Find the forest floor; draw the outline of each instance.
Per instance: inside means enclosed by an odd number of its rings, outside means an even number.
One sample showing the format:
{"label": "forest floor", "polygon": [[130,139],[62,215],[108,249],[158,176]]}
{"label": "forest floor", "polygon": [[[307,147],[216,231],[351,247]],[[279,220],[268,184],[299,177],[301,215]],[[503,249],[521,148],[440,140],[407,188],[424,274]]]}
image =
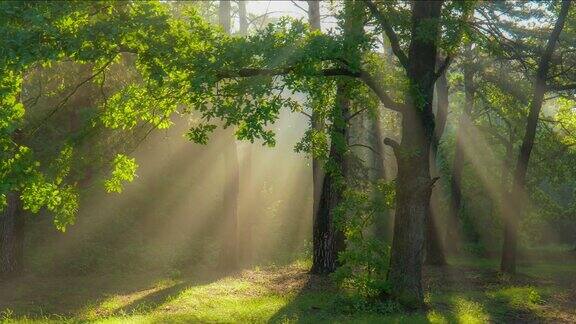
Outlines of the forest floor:
{"label": "forest floor", "polygon": [[153,323],[224,322],[297,322],[308,323],[331,322],[390,323],[542,323],[576,323],[576,255],[560,261],[525,264],[520,265],[519,275],[512,277],[501,276],[497,271],[497,261],[486,259],[452,259],[449,267],[428,267],[425,271],[427,310],[414,313],[402,312],[393,307],[388,309],[361,308],[347,302],[329,280],[309,275],[305,263],[247,270],[233,276],[197,275],[190,277],[180,274],[175,278],[154,274],[127,274],[74,277],[48,278],[29,275],[0,284],[0,322],[11,323],[44,322]]}

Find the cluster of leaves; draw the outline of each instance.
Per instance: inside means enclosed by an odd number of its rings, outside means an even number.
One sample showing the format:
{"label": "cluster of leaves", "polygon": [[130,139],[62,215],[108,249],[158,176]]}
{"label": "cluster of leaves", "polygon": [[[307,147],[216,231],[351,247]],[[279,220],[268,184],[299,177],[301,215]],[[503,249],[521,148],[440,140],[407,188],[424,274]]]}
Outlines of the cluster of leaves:
{"label": "cluster of leaves", "polygon": [[75,184],[68,179],[72,161],[79,158],[70,147],[66,147],[51,161],[43,161],[43,167],[29,145],[24,144],[33,140],[36,128],[29,129],[24,119],[26,106],[20,101],[23,75],[36,68],[66,59],[79,63],[92,63],[95,71],[104,69],[117,57],[124,43],[136,48],[136,44],[151,44],[149,35],[162,35],[153,29],[164,30],[162,23],[167,17],[158,3],[121,3],[99,2],[68,3],[62,2],[30,2],[8,3],[0,3],[0,20],[4,21],[0,29],[0,40],[2,44],[0,64],[0,101],[2,113],[0,117],[0,142],[3,148],[0,158],[1,172],[0,194],[5,205],[5,197],[13,191],[19,194],[25,208],[37,214],[43,207],[53,214],[56,227],[61,230],[73,223],[78,207],[78,194]]}
{"label": "cluster of leaves", "polygon": [[338,257],[342,265],[334,275],[335,279],[347,290],[362,299],[372,300],[385,296],[389,288],[386,278],[389,264],[390,248],[380,239],[370,233],[376,221],[376,217],[381,216],[384,212],[393,208],[395,203],[395,196],[394,183],[381,181],[363,188],[347,189],[344,194],[343,202],[338,206],[336,213],[337,226],[344,231],[347,241],[347,248]]}
{"label": "cluster of leaves", "polygon": [[138,166],[136,163],[134,158],[130,158],[122,154],[118,154],[115,158],[113,162],[113,169],[111,178],[107,179],[104,184],[105,188],[108,192],[116,192],[120,193],[123,189],[123,181],[130,182],[135,178]]}

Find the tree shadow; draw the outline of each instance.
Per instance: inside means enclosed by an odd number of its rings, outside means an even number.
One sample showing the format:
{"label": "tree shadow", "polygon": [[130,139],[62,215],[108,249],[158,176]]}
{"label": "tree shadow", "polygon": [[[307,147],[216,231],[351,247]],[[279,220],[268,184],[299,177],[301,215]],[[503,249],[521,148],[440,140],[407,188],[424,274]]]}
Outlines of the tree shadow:
{"label": "tree shadow", "polygon": [[542,288],[544,284],[540,278],[521,273],[514,276],[506,276],[495,270],[479,266],[452,266],[442,268],[426,267],[428,289],[431,293],[430,309],[437,311],[441,314],[450,322],[465,322],[467,317],[475,315],[478,319],[485,318],[486,321],[500,323],[541,323],[547,320],[539,310],[542,300],[535,287]]}
{"label": "tree shadow", "polygon": [[[188,274],[180,278],[169,279],[166,273],[133,273],[122,275],[103,275],[56,277],[41,277],[33,275],[27,275],[10,281],[0,282],[0,312],[7,310],[15,317],[25,317],[31,319],[52,316],[77,317],[81,318],[98,317],[124,313],[134,313],[140,310],[155,308],[159,306],[175,295],[191,287],[208,284],[230,275],[229,272],[206,271],[201,273]],[[118,305],[107,305],[117,301]]]}
{"label": "tree shadow", "polygon": [[223,272],[221,273],[214,273],[198,275],[197,276],[184,278],[182,282],[151,292],[140,298],[136,299],[114,311],[113,314],[130,314],[146,312],[156,309],[167,303],[171,299],[177,296],[184,291],[191,288],[209,284],[217,281],[229,275],[235,274],[231,272]]}
{"label": "tree shadow", "polygon": [[[306,273],[305,283],[289,303],[280,309],[269,319],[268,323],[303,322],[323,322],[333,317],[332,314],[334,307],[334,298],[330,297],[339,293],[328,277]],[[276,279],[280,282],[287,278],[279,277]]]}

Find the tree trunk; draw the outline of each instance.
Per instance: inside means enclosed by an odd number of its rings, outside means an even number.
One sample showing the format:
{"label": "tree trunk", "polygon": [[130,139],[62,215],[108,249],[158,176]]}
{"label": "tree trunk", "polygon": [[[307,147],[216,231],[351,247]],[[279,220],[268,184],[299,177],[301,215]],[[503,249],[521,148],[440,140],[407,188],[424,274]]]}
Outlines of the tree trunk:
{"label": "tree trunk", "polygon": [[344,155],[346,149],[343,145],[347,136],[347,128],[346,117],[349,111],[350,101],[345,82],[339,82],[337,92],[337,97],[333,115],[334,119],[331,132],[331,142],[328,162],[335,168],[327,173],[324,178],[317,212],[315,215],[313,225],[313,261],[311,273],[318,274],[328,274],[336,271],[338,253],[344,250],[345,246],[345,237],[342,231],[337,229],[334,222],[334,213],[335,209],[341,201],[344,187],[344,179],[348,171]]}
{"label": "tree trunk", "polygon": [[[225,180],[223,197],[224,199],[223,231],[222,242],[220,253],[220,267],[225,270],[237,270],[239,263],[239,251],[238,224],[238,207],[239,185],[239,170],[238,149],[233,128],[229,128],[223,135],[227,139],[224,145],[223,157],[225,162]],[[219,23],[227,34],[231,32],[231,2],[227,0],[221,0],[219,8]]]}
{"label": "tree trunk", "polygon": [[[371,128],[371,145],[375,151],[373,155],[373,166],[374,170],[373,177],[373,181],[382,181],[386,180],[386,173],[384,156],[385,150],[383,141],[384,139],[381,128],[381,119],[379,114],[377,113],[374,121],[372,121]],[[374,235],[384,242],[391,242],[391,230],[390,215],[389,211],[384,211],[377,214],[374,224]],[[384,197],[373,197],[377,199],[384,199]]]}
{"label": "tree trunk", "polygon": [[549,37],[545,51],[541,57],[536,75],[534,86],[533,98],[531,102],[524,136],[515,169],[511,194],[511,200],[516,208],[505,214],[504,225],[504,242],[502,252],[501,267],[501,271],[512,274],[516,272],[517,240],[518,225],[520,220],[516,215],[522,215],[526,191],[526,177],[528,165],[535,138],[539,115],[546,90],[546,81],[552,56],[557,42],[564,26],[565,21],[568,14],[571,2],[570,0],[563,0],[561,9],[553,30]]}
{"label": "tree trunk", "polygon": [[320,1],[313,0],[309,0],[307,1],[308,7],[308,16],[309,24],[312,30],[320,30],[321,26],[320,13]]}
{"label": "tree trunk", "polygon": [[247,35],[248,31],[248,20],[247,13],[246,4],[249,0],[240,0],[242,1],[238,1],[239,17],[239,31],[240,35],[244,36]]}
{"label": "tree trunk", "polygon": [[[430,177],[430,146],[434,131],[434,115],[432,109],[433,91],[437,53],[437,41],[439,37],[439,23],[442,1],[416,1],[412,6],[411,31],[412,35],[409,50],[407,72],[412,89],[407,97],[409,106],[403,113],[401,144],[386,142],[395,148],[395,153],[398,164],[398,174],[396,184],[396,210],[394,232],[388,281],[391,285],[391,295],[401,303],[409,307],[421,307],[424,302],[422,282],[422,271],[425,231],[432,187],[433,183]],[[426,37],[418,36],[425,31]]]}
{"label": "tree trunk", "polygon": [[[331,143],[328,161],[332,166],[324,177],[317,210],[314,215],[313,228],[313,261],[311,272],[317,274],[327,274],[333,272],[339,264],[337,260],[339,252],[343,251],[345,247],[345,234],[335,226],[334,213],[336,208],[342,200],[345,183],[350,171],[345,155],[349,128],[348,119],[350,107],[350,85],[347,80],[339,80],[337,86],[336,101],[332,115]],[[359,22],[359,20],[346,18],[344,26],[344,38],[364,27]],[[311,25],[319,29],[319,2],[309,1],[310,8],[309,10]],[[344,12],[348,16],[352,7],[358,5],[355,1],[345,2]],[[315,123],[313,118],[313,127],[320,127]]]}
{"label": "tree trunk", "polygon": [[[323,177],[322,166],[321,162],[316,157],[312,156],[312,166],[313,188],[313,215],[317,215],[318,211],[323,188]],[[310,26],[312,30],[321,30],[320,13],[320,1],[307,1],[308,5],[308,18]],[[317,118],[316,114],[313,112],[311,112],[311,118],[312,128],[317,131],[321,131],[321,125]]]}
{"label": "tree trunk", "polygon": [[23,266],[24,230],[25,222],[21,201],[17,193],[13,192],[7,194],[7,205],[0,214],[0,277],[10,277],[22,274]]}
{"label": "tree trunk", "polygon": [[[434,135],[431,146],[430,155],[430,162],[431,174],[434,178],[439,177],[439,173],[437,165],[437,157],[440,140],[444,132],[447,118],[448,108],[448,80],[447,82],[446,72],[440,76],[436,82],[437,104],[437,108],[435,120],[436,124]],[[432,191],[427,228],[426,249],[426,264],[430,265],[443,266],[447,264],[441,237],[437,226],[438,222],[436,213],[440,205],[439,188]]]}
{"label": "tree trunk", "polygon": [[219,24],[223,29],[225,33],[230,34],[231,32],[231,1],[229,0],[220,0],[219,3],[219,12],[218,10],[219,16]]}
{"label": "tree trunk", "polygon": [[454,157],[452,167],[452,173],[450,179],[450,201],[446,235],[445,239],[447,251],[454,253],[459,252],[462,239],[460,233],[461,227],[460,214],[462,207],[462,188],[461,188],[463,169],[465,164],[466,157],[464,153],[464,139],[466,135],[466,131],[471,127],[471,123],[470,116],[474,108],[475,85],[474,84],[474,73],[470,64],[464,65],[464,80],[465,102],[465,107],[459,119],[458,128],[456,135],[456,141]]}

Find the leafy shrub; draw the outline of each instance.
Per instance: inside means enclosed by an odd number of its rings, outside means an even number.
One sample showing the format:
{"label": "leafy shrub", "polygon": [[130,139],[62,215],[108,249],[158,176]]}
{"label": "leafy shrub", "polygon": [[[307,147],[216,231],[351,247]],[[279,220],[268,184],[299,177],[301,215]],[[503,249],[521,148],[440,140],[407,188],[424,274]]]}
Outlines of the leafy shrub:
{"label": "leafy shrub", "polygon": [[340,253],[339,260],[342,265],[334,274],[335,280],[345,289],[358,298],[361,303],[371,300],[375,300],[382,296],[387,294],[389,288],[386,280],[389,264],[390,248],[385,243],[371,235],[369,230],[374,223],[375,218],[381,211],[391,208],[394,202],[394,189],[392,183],[381,182],[363,189],[349,189],[345,191],[343,201],[337,209],[336,216],[337,226],[343,229],[347,240],[346,250]]}

